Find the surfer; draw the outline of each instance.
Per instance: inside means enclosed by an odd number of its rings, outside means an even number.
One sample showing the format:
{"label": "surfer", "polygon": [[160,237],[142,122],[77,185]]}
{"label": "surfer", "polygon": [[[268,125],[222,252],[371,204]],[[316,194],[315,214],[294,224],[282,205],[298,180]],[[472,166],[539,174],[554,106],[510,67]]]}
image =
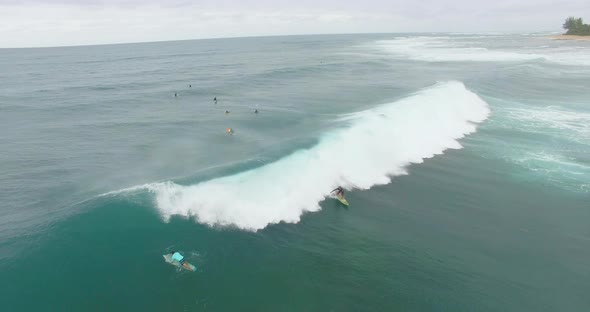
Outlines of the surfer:
{"label": "surfer", "polygon": [[174,93],[174,97],[177,97],[177,93]]}
{"label": "surfer", "polygon": [[213,100],[216,104],[217,102],[217,98],[215,96]]}
{"label": "surfer", "polygon": [[189,270],[193,271],[194,269],[187,263],[185,263],[185,259],[183,255],[178,252],[174,251],[171,251],[172,257],[171,255],[172,260],[176,261],[182,266]]}
{"label": "surfer", "polygon": [[340,186],[337,187],[337,188],[331,191],[331,193],[337,192],[335,194],[338,196],[344,197],[344,189]]}
{"label": "surfer", "polygon": [[192,88],[192,86],[193,85],[189,84],[189,88]]}
{"label": "surfer", "polygon": [[230,112],[231,111],[227,110],[226,109],[225,114],[229,114]]}
{"label": "surfer", "polygon": [[256,114],[258,114],[259,112],[256,108],[254,112]]}
{"label": "surfer", "polygon": [[171,251],[172,257],[172,259],[178,261],[182,266],[184,262],[184,256],[182,256],[179,252],[173,251]]}

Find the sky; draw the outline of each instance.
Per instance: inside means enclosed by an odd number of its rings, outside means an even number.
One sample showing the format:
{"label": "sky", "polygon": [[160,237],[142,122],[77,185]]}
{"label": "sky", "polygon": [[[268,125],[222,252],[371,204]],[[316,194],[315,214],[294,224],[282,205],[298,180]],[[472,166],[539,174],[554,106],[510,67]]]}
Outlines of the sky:
{"label": "sky", "polygon": [[0,0],[0,48],[62,46],[157,41],[228,37],[309,34],[356,33],[454,32],[515,32],[560,31],[565,18],[572,15],[584,18],[590,23],[590,0],[363,0],[172,0],[166,1],[144,0]]}

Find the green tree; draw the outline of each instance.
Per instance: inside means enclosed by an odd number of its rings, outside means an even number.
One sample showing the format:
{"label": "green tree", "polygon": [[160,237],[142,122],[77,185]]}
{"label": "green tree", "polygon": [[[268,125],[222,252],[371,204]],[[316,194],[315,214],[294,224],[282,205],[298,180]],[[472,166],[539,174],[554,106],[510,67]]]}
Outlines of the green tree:
{"label": "green tree", "polygon": [[584,24],[582,18],[568,17],[565,21],[562,28],[567,29],[566,35],[590,35],[590,25]]}
{"label": "green tree", "polygon": [[572,16],[570,17],[568,17],[563,25],[563,28],[569,31],[569,30],[573,29],[575,24],[576,24],[576,18]]}
{"label": "green tree", "polygon": [[575,24],[574,27],[577,32],[583,31],[584,26],[585,26],[583,22],[582,18],[579,18],[575,20]]}

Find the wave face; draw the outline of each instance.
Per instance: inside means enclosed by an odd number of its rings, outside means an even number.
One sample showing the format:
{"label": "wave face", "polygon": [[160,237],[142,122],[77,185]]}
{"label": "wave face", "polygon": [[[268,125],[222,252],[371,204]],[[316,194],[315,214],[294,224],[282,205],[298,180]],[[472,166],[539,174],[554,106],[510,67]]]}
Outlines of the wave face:
{"label": "wave face", "polygon": [[339,185],[349,189],[367,189],[375,185],[390,183],[391,177],[406,174],[406,167],[412,163],[420,163],[425,159],[441,153],[447,149],[458,149],[462,147],[457,140],[476,130],[476,123],[482,122],[489,114],[488,105],[459,82],[445,82],[423,90],[404,99],[353,115],[349,119],[349,127],[328,133],[312,148],[298,151],[275,162],[246,172],[207,181],[191,186],[184,186],[169,182],[149,184],[145,187],[155,193],[157,207],[165,221],[173,215],[194,217],[198,222],[213,226],[234,226],[244,230],[258,231],[270,224],[282,222],[297,223],[303,213],[320,210],[319,203],[328,196],[330,191]]}

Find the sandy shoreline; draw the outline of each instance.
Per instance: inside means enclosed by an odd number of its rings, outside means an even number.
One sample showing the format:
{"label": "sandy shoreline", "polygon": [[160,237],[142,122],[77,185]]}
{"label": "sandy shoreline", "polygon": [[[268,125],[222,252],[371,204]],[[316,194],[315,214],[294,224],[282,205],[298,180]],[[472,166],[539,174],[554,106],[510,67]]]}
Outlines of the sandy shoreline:
{"label": "sandy shoreline", "polygon": [[570,35],[554,35],[549,37],[550,39],[561,40],[590,40],[590,36],[586,36]]}

